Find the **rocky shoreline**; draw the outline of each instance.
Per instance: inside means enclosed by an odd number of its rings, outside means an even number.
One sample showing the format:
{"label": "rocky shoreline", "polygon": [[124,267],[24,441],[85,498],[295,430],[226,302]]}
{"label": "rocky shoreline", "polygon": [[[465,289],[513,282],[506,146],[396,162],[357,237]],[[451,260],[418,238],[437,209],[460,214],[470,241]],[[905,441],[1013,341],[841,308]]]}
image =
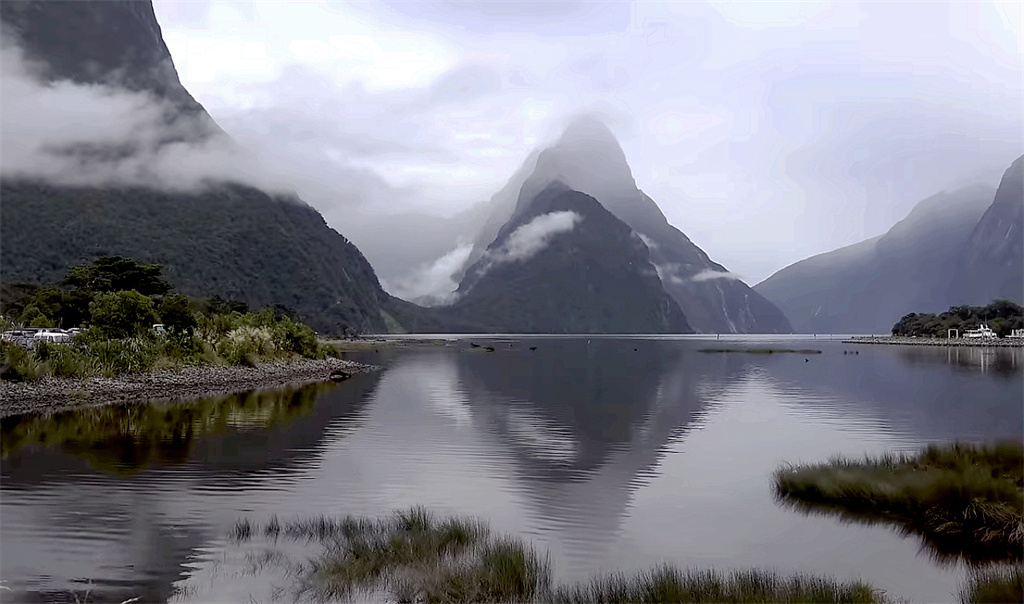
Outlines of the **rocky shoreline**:
{"label": "rocky shoreline", "polygon": [[900,345],[929,346],[960,347],[1024,347],[1024,339],[994,338],[976,338],[972,339],[960,338],[920,338],[889,336],[865,337],[854,337],[844,340],[843,343],[854,344],[877,344]]}
{"label": "rocky shoreline", "polygon": [[329,381],[333,372],[341,371],[349,374],[372,371],[377,367],[340,359],[263,363],[254,367],[200,366],[107,378],[72,379],[68,378],[49,378],[28,382],[0,381],[0,418],[27,413],[53,413],[75,408],[162,401],[188,401],[252,390],[273,389],[288,385],[299,385]]}

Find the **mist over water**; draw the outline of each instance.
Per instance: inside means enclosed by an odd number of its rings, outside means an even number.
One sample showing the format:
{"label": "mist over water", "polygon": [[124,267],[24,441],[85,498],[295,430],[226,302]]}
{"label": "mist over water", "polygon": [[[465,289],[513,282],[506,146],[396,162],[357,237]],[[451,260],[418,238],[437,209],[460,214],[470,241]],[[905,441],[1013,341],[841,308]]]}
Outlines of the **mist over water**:
{"label": "mist over water", "polygon": [[[558,581],[581,580],[598,571],[639,569],[662,562],[705,568],[763,567],[863,579],[893,594],[921,602],[950,600],[964,570],[937,566],[917,542],[883,526],[848,525],[828,517],[806,516],[775,504],[770,487],[770,473],[781,464],[910,449],[932,442],[1019,437],[1024,427],[1023,351],[902,348],[845,345],[837,341],[754,338],[711,341],[692,338],[536,338],[473,339],[496,349],[492,354],[470,348],[467,341],[354,356],[385,368],[336,386],[228,397],[187,405],[143,405],[3,420],[0,507],[4,522],[0,576],[16,600],[70,599],[89,591],[94,600],[165,599],[194,602],[265,600],[291,584],[278,568],[256,568],[255,557],[276,547],[301,559],[315,554],[314,548],[257,541],[239,547],[227,535],[237,518],[286,520],[315,514],[376,516],[421,504],[434,512],[474,515],[488,520],[495,531],[520,535],[550,553]],[[821,355],[712,353],[700,349],[768,346],[822,349]]]}

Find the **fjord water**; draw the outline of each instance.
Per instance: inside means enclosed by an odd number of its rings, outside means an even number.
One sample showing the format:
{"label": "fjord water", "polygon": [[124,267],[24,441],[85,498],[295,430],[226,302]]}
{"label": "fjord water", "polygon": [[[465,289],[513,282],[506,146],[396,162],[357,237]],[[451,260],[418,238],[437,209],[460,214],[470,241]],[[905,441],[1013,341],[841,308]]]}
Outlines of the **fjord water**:
{"label": "fjord water", "polygon": [[[930,442],[1019,438],[1024,431],[1022,349],[855,346],[836,341],[753,338],[713,341],[691,338],[475,338],[496,351],[470,347],[470,339],[352,355],[384,368],[344,383],[215,399],[188,405],[144,405],[4,419],[0,471],[0,599],[7,601],[120,601],[130,598],[202,602],[288,599],[289,577],[258,556],[276,546],[259,540],[239,547],[228,536],[237,518],[262,521],[320,514],[376,516],[418,504],[438,513],[467,514],[487,519],[496,531],[520,535],[550,553],[557,581],[580,580],[598,571],[633,570],[664,562],[699,568],[765,568],[864,579],[898,597],[924,602],[953,600],[965,570],[939,564],[913,539],[884,526],[847,525],[830,516],[807,516],[774,502],[770,477],[779,464],[820,461],[838,453],[849,455],[913,449]],[[701,352],[709,348],[764,348],[817,348],[822,354]],[[315,546],[277,545],[299,559],[317,554]]]}

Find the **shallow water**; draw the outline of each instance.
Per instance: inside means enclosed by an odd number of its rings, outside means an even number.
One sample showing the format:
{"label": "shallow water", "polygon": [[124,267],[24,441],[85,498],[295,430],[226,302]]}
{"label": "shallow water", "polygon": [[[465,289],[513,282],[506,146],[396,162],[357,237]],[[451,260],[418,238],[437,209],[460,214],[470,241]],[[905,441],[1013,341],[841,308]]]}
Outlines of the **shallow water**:
{"label": "shallow water", "polygon": [[[770,488],[770,473],[781,464],[915,448],[929,442],[1019,437],[1024,433],[1023,351],[843,345],[840,341],[772,338],[474,338],[497,349],[492,353],[468,346],[470,340],[351,356],[385,366],[339,385],[217,399],[190,405],[148,405],[3,420],[0,475],[0,572],[2,601],[120,601],[132,597],[193,602],[288,599],[289,578],[252,558],[269,544],[232,545],[227,535],[236,520],[320,514],[373,516],[418,504],[440,513],[470,514],[487,519],[495,530],[523,536],[550,553],[558,581],[578,580],[600,570],[633,570],[669,560],[683,566],[727,568],[759,567],[864,579],[898,596],[925,603],[954,599],[964,569],[937,565],[917,540],[886,527],[843,524],[833,517],[807,516],[776,504]],[[700,348],[771,347],[822,349],[817,355],[706,353]],[[317,552],[294,544],[284,548],[300,558]]]}

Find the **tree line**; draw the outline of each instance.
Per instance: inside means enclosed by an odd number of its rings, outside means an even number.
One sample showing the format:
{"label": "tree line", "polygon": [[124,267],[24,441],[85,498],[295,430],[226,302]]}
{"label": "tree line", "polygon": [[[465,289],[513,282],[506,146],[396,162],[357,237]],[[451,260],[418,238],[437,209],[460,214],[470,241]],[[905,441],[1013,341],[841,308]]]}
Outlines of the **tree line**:
{"label": "tree line", "polygon": [[1024,329],[1024,308],[1010,300],[997,300],[986,306],[953,306],[947,311],[940,314],[919,313],[910,313],[901,318],[892,328],[892,336],[908,336],[946,338],[950,329],[957,329],[961,336],[967,329],[976,329],[985,323],[999,338],[1005,337],[1017,329]]}

